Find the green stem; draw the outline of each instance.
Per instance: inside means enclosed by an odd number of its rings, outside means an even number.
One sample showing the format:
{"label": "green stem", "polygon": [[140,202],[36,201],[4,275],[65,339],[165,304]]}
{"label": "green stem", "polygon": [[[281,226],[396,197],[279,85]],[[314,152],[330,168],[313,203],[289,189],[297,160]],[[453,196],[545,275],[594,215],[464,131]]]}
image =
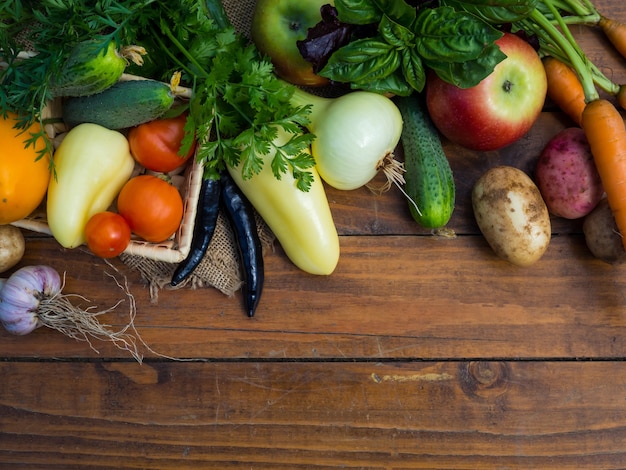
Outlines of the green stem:
{"label": "green stem", "polygon": [[564,0],[568,3],[574,6],[579,6],[582,11],[586,11],[590,13],[590,14],[594,14],[599,16],[599,13],[592,1],[588,0]]}
{"label": "green stem", "polygon": [[570,14],[580,16],[586,16],[590,14],[597,14],[594,7],[583,0],[569,0],[553,1],[547,0],[547,2],[545,1],[542,3],[550,3],[554,7],[561,10],[565,11]]}
{"label": "green stem", "polygon": [[[203,74],[203,77],[198,77],[197,73],[191,70],[169,51],[162,42],[158,35],[155,35],[155,38],[163,50],[165,50],[170,57],[182,68],[188,72],[191,76],[195,76],[199,78],[206,78],[208,74],[200,64],[195,59],[172,34],[169,28],[163,25],[162,30],[174,44],[183,55],[193,64],[197,71]],[[247,114],[237,106],[231,102],[231,105],[235,111],[247,121],[249,125],[254,125]],[[223,94],[224,90],[216,84],[215,89],[219,94]]]}
{"label": "green stem", "polygon": [[[539,36],[552,41],[563,53],[568,58],[568,62],[577,73],[581,82],[587,103],[599,99],[598,92],[595,87],[592,74],[588,65],[588,60],[582,52],[571,35],[562,32],[539,11],[536,8],[529,16],[529,25]],[[547,5],[558,20],[561,16],[552,5],[548,3]],[[566,25],[562,25],[563,31],[569,31]]]}
{"label": "green stem", "polygon": [[230,20],[227,15],[222,3],[221,0],[206,0],[205,7],[206,5],[208,15],[215,23],[218,27],[222,29],[226,29],[232,26]]}
{"label": "green stem", "polygon": [[600,21],[601,17],[600,13],[595,9],[594,5],[586,0],[545,0],[538,3],[536,8],[548,18],[553,23],[561,24],[557,18],[555,18],[552,12],[555,10],[559,12],[558,15],[564,24],[577,24],[594,26]]}
{"label": "green stem", "polygon": [[590,14],[588,15],[571,15],[563,17],[562,18],[564,24],[574,25],[578,25],[593,26],[597,25],[601,18],[600,14]]}
{"label": "green stem", "polygon": [[[620,90],[620,85],[612,81],[592,62],[588,61],[588,65],[592,74],[594,83],[602,90],[612,95],[616,95]],[[553,57],[570,66],[569,58],[565,56],[559,48],[546,44],[542,45],[542,53]]]}
{"label": "green stem", "polygon": [[[173,59],[182,66],[186,71],[192,75],[198,75],[198,72],[203,74],[202,77],[207,77],[208,73],[197,61],[195,57],[184,47],[172,33],[170,29],[166,24],[161,24],[161,29],[176,47],[195,68],[196,68],[197,72],[190,71],[188,67],[183,64],[176,58]],[[157,34],[155,37],[160,44],[163,49],[164,47],[160,39]],[[168,55],[172,55],[171,54],[168,50]]]}
{"label": "green stem", "polygon": [[168,57],[182,69],[192,76],[195,74],[182,62],[178,58],[175,54],[173,54],[161,39],[159,35],[155,29],[151,27],[151,33],[154,39],[160,47],[161,51],[168,55]]}

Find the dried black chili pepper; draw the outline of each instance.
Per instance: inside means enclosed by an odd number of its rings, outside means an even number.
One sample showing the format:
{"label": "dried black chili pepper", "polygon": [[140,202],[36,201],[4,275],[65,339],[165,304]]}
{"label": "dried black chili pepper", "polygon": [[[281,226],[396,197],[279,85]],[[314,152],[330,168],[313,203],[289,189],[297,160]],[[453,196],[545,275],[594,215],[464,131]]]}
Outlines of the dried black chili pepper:
{"label": "dried black chili pepper", "polygon": [[253,317],[260,300],[264,282],[264,265],[262,247],[257,228],[254,209],[247,199],[227,172],[222,172],[220,179],[222,184],[221,199],[222,205],[233,229],[233,233],[239,250],[244,284],[242,288],[245,308],[248,316]]}
{"label": "dried black chili pepper", "polygon": [[202,182],[198,201],[198,205],[195,220],[190,249],[188,254],[184,260],[180,262],[172,276],[171,285],[175,286],[179,284],[189,277],[200,263],[207,250],[214,233],[220,207],[221,182],[217,179],[205,178]]}

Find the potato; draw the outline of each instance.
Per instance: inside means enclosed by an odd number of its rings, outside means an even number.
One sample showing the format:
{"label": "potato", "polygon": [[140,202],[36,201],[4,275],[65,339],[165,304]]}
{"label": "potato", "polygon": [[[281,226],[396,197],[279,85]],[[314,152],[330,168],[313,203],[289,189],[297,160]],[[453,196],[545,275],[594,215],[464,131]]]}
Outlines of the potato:
{"label": "potato", "polygon": [[541,258],[549,245],[551,237],[551,225],[549,212],[536,185],[528,175],[519,169],[508,166],[498,166],[490,169],[479,178],[472,189],[472,204],[476,221],[482,233],[496,255],[515,265],[523,267],[530,266]]}
{"label": "potato", "polygon": [[11,225],[0,225],[0,274],[8,270],[17,264],[23,257],[25,250],[25,241],[22,233],[20,229]]}
{"label": "potato", "polygon": [[604,190],[590,150],[584,131],[580,128],[573,127],[564,129],[553,137],[544,148],[537,162],[535,170],[535,180],[549,211],[557,216],[569,219],[575,219],[583,217],[593,210],[603,196]]}
{"label": "potato", "polygon": [[583,231],[586,243],[593,256],[610,264],[622,264],[626,259],[626,254],[620,233],[617,227],[610,207],[606,198],[600,201],[594,210],[587,215],[583,222]]}

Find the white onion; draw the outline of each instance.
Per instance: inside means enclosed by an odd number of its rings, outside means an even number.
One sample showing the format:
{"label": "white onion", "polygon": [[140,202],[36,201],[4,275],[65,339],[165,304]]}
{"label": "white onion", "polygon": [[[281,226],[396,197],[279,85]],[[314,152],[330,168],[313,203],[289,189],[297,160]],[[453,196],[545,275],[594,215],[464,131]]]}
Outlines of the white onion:
{"label": "white onion", "polygon": [[357,189],[367,184],[381,171],[385,173],[389,182],[395,181],[403,183],[401,163],[394,159],[393,153],[400,139],[402,128],[402,115],[392,100],[378,93],[363,91],[354,91],[336,98],[319,97],[297,88],[290,102],[297,106],[311,105],[310,123],[306,126],[315,136],[311,149],[319,174],[324,181],[336,189],[345,190]]}

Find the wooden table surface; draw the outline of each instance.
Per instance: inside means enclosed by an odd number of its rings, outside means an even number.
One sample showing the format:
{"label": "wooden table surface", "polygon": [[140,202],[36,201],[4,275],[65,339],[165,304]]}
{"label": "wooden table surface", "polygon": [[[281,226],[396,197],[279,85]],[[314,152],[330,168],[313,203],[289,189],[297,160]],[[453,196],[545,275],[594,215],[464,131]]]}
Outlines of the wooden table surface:
{"label": "wooden table surface", "polygon": [[[471,187],[482,171],[499,163],[512,164],[530,173],[540,150],[552,135],[570,123],[562,114],[547,108],[530,133],[515,144],[499,152],[475,153],[444,143],[455,173],[458,205],[449,226],[459,234],[454,240],[434,237],[411,221],[406,204],[397,190],[377,197],[366,189],[348,192],[327,190],[340,236],[342,257],[334,275],[318,278],[298,271],[285,257],[279,245],[266,254],[266,288],[255,318],[244,316],[240,295],[229,298],[214,289],[161,291],[155,304],[139,274],[115,260],[137,302],[136,326],[144,341],[160,354],[184,359],[175,361],[148,352],[142,365],[112,345],[94,341],[95,349],[44,327],[23,338],[0,331],[0,468],[31,469],[302,469],[306,468],[431,469],[487,469],[625,468],[626,458],[626,266],[615,267],[594,259],[586,248],[579,221],[553,220],[553,239],[545,256],[530,268],[518,268],[496,258],[475,226],[469,199]],[[20,266],[44,262],[67,274],[65,292],[80,293],[106,308],[123,298],[106,264],[82,250],[67,251],[47,237],[27,231],[27,252]],[[574,32],[591,58],[617,83],[626,83],[626,62],[611,52],[601,34],[580,27]],[[626,8],[621,0],[597,0],[599,9],[626,22]],[[104,318],[115,327],[126,323],[128,311],[122,307]]]}

